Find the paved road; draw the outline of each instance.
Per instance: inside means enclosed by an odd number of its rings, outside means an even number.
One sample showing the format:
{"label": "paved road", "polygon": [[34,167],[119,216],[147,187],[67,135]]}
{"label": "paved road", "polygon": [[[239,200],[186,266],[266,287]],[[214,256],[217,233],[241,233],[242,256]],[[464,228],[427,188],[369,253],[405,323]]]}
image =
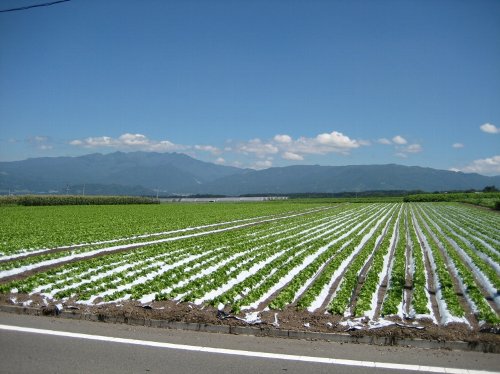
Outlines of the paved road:
{"label": "paved road", "polygon": [[[158,329],[112,324],[0,313],[0,373],[91,373],[95,372],[112,373],[232,373],[244,374],[249,373],[361,373],[402,373],[414,368],[417,374],[420,365],[436,367],[435,373],[446,368],[470,369],[500,372],[500,356],[496,354],[424,350],[412,348],[385,347],[327,342],[241,336]],[[33,328],[32,331],[16,331],[17,327]],[[258,352],[273,353],[273,357],[264,357]],[[201,352],[199,347],[210,347]],[[388,364],[397,364],[391,369]],[[467,373],[463,370],[456,373]]]}

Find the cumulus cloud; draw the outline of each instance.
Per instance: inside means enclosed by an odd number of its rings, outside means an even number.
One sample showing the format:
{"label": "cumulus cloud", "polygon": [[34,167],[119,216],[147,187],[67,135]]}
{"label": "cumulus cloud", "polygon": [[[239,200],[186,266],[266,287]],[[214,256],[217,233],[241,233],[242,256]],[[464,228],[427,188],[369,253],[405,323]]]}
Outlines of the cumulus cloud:
{"label": "cumulus cloud", "polygon": [[[195,157],[196,151],[209,153],[218,158],[215,163],[233,165],[239,155],[244,155],[246,160],[243,164],[258,169],[271,167],[273,163],[273,156],[279,154],[282,159],[292,161],[303,161],[306,155],[324,155],[334,153],[348,155],[351,151],[360,147],[370,145],[369,141],[354,139],[338,131],[332,131],[318,134],[312,137],[301,137],[294,139],[288,134],[278,134],[269,139],[256,138],[246,141],[238,142],[227,140],[226,145],[220,148],[213,145],[205,144],[186,145],[176,144],[168,140],[153,140],[143,134],[135,133],[125,133],[116,138],[107,136],[90,137],[70,140],[69,144],[75,147],[88,148],[107,148],[126,151],[137,150],[163,152],[182,151]],[[240,163],[238,167],[244,165]]]}
{"label": "cumulus cloud", "polygon": [[394,143],[399,145],[403,145],[407,144],[407,140],[403,137],[399,135],[397,135],[393,137],[392,140]]}
{"label": "cumulus cloud", "polygon": [[144,145],[144,148],[140,147],[142,149],[149,151],[163,152],[167,152],[182,151],[187,150],[191,147],[187,146],[173,143],[167,140],[163,140],[158,142],[152,141],[146,145]]}
{"label": "cumulus cloud", "polygon": [[304,160],[304,157],[298,154],[291,152],[285,152],[282,154],[282,158],[287,160],[298,161]]}
{"label": "cumulus cloud", "polygon": [[254,163],[251,168],[259,170],[262,169],[264,169],[272,167],[272,160],[268,160],[261,160]]}
{"label": "cumulus cloud", "polygon": [[150,144],[150,142],[148,138],[144,135],[140,134],[134,134],[126,133],[122,135],[118,138],[119,142],[124,145],[134,147],[138,146],[142,146]]}
{"label": "cumulus cloud", "polygon": [[482,131],[490,134],[496,134],[500,133],[500,128],[499,128],[494,125],[489,123],[486,123],[482,125],[481,124],[480,128]]}
{"label": "cumulus cloud", "polygon": [[266,143],[261,140],[257,138],[249,141],[245,143],[240,143],[236,148],[238,152],[246,154],[252,153],[258,157],[264,157],[269,154],[275,154],[279,152],[279,149],[273,144],[269,142]]}
{"label": "cumulus cloud", "polygon": [[286,143],[284,144],[290,143],[292,142],[292,138],[288,135],[281,135],[279,134],[274,137],[274,140],[279,143]]}
{"label": "cumulus cloud", "polygon": [[385,145],[389,145],[393,143],[388,139],[386,138],[381,138],[377,140],[377,143]]}
{"label": "cumulus cloud", "polygon": [[465,172],[475,173],[487,175],[500,175],[500,155],[496,155],[489,158],[474,160],[468,165],[462,168],[453,168],[453,170]]}
{"label": "cumulus cloud", "polygon": [[339,149],[348,149],[357,148],[360,146],[359,141],[353,140],[339,132],[334,131],[331,133],[324,133],[317,136],[316,139],[318,143],[332,148]]}
{"label": "cumulus cloud", "polygon": [[452,146],[453,148],[458,149],[462,148],[465,146],[461,143],[454,143]]}
{"label": "cumulus cloud", "polygon": [[70,145],[77,146],[81,146],[85,148],[108,147],[114,147],[118,145],[118,141],[110,137],[104,136],[99,137],[90,137],[83,139],[76,139],[69,142]]}
{"label": "cumulus cloud", "polygon": [[[258,138],[246,142],[242,142],[232,147],[232,150],[247,155],[252,154],[261,159],[265,158],[269,161],[269,156],[280,153],[282,158],[286,160],[297,161],[303,161],[306,154],[316,154],[323,155],[331,153],[349,154],[350,150],[371,144],[368,141],[356,140],[336,131],[329,133],[321,133],[314,137],[301,137],[295,140],[291,136],[284,134],[278,134],[268,141],[264,141]],[[262,163],[257,165],[255,163],[252,167],[262,168],[263,166],[270,167],[266,164]]]}
{"label": "cumulus cloud", "polygon": [[[417,143],[408,144],[408,140],[400,135],[395,135],[392,139],[384,138],[380,138],[376,140],[376,143],[384,145],[393,145],[395,153],[394,155],[401,158],[407,158],[408,154],[412,154],[422,152],[422,146]],[[362,144],[362,142],[359,143]]]}
{"label": "cumulus cloud", "polygon": [[302,137],[288,144],[282,150],[298,154],[322,154],[335,153],[348,154],[353,149],[358,148],[363,145],[359,141],[349,138],[348,136],[336,131],[329,133],[322,133],[313,138]]}
{"label": "cumulus cloud", "polygon": [[422,151],[422,147],[419,143],[415,143],[405,146],[396,146],[395,149],[396,151],[395,156],[402,158],[407,158],[409,154],[413,154],[418,153]]}
{"label": "cumulus cloud", "polygon": [[109,136],[89,137],[82,139],[76,139],[69,142],[70,145],[86,148],[111,148],[129,150],[158,151],[157,152],[177,151],[190,149],[190,147],[173,143],[167,140],[163,140],[159,141],[150,139],[146,136],[142,134],[137,134],[125,133],[117,138],[107,137]]}
{"label": "cumulus cloud", "polygon": [[194,148],[196,150],[202,151],[209,152],[215,155],[222,153],[220,152],[222,151],[218,148],[214,146],[210,145],[195,145]]}
{"label": "cumulus cloud", "polygon": [[412,144],[408,146],[403,148],[402,150],[405,152],[410,153],[418,153],[422,151],[422,148],[420,144]]}

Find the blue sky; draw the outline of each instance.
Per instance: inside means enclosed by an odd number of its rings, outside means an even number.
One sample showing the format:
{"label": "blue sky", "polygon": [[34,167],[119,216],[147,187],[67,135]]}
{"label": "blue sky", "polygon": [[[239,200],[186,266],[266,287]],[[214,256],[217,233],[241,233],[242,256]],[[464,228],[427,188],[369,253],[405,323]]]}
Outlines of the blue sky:
{"label": "blue sky", "polygon": [[[296,164],[342,165],[395,163],[500,175],[500,1],[432,0],[252,1],[73,0],[59,5],[0,14],[0,162],[46,156],[75,156],[94,152],[135,151],[183,152],[203,160],[228,165],[258,168]],[[33,0],[1,0],[0,9],[45,2]]]}

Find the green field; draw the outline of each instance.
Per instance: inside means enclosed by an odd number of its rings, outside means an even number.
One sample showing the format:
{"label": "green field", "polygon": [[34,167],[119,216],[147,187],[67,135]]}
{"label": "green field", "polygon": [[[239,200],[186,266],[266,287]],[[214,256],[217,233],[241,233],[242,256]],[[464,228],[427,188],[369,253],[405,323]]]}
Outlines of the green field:
{"label": "green field", "polygon": [[325,204],[309,200],[293,202],[260,202],[244,204],[238,203],[215,204],[211,203],[135,205],[102,205],[34,206],[0,206],[0,253],[7,254],[23,249],[49,248],[64,245],[101,241],[138,235],[148,234],[216,223],[309,209]]}
{"label": "green field", "polygon": [[337,204],[329,200],[291,200],[278,202],[93,206],[1,207],[0,238],[0,292],[39,295],[53,302],[92,304],[136,300],[146,304],[156,300],[176,300],[231,309],[235,313],[266,308],[302,310],[339,315],[345,318],[365,317],[376,319],[392,316],[403,319],[429,319],[440,325],[452,323],[476,324],[480,322],[499,324],[500,290],[500,217],[498,213],[458,203],[348,202]]}

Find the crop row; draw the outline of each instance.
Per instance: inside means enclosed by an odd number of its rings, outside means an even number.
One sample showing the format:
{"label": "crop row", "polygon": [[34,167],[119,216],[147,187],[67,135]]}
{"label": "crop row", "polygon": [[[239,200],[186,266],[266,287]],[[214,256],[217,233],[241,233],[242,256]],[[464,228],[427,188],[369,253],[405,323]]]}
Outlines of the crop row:
{"label": "crop row", "polygon": [[361,229],[353,235],[353,239],[349,241],[348,246],[327,264],[321,273],[314,282],[301,297],[297,304],[299,308],[313,311],[317,309],[323,304],[325,299],[328,295],[330,289],[346,267],[359,252],[363,248],[367,245],[367,241],[371,238],[373,234],[382,224],[391,211],[387,210],[383,210],[372,220]]}
{"label": "crop row", "polygon": [[0,256],[16,253],[83,243],[90,243],[169,231],[252,218],[287,215],[326,207],[319,204],[304,204],[287,201],[244,204],[170,204],[140,205],[82,206],[0,207]]}
{"label": "crop row", "polygon": [[[303,269],[283,288],[274,300],[270,303],[270,307],[274,309],[282,309],[287,305],[292,303],[308,286],[313,281],[312,286],[308,288],[307,292],[301,296],[298,305],[301,308],[307,308],[319,294],[324,285],[330,278],[328,275],[337,269],[340,264],[350,253],[349,249],[354,249],[356,246],[356,242],[361,240],[361,233],[375,223],[377,215],[365,215],[358,218],[359,223],[347,232],[342,235],[336,242],[331,244],[329,248]],[[320,278],[315,279],[317,274],[321,274]]]}
{"label": "crop row", "polygon": [[[470,208],[446,203],[402,203],[398,204],[349,204],[298,209],[294,211],[282,208],[269,215],[232,217],[218,222],[207,220],[204,225],[152,232],[141,237],[115,237],[111,247],[106,243],[76,246],[0,262],[0,278],[16,273],[20,279],[0,284],[0,293],[17,292],[41,295],[52,299],[82,303],[115,302],[132,299],[146,303],[155,300],[178,300],[230,308],[235,312],[268,307],[273,309],[296,308],[309,311],[324,310],[347,317],[405,315],[433,318],[436,305],[443,323],[454,321],[465,322],[470,309],[475,312],[478,320],[496,324],[500,323],[497,307],[500,282],[497,262],[499,253],[495,236],[488,237],[488,213],[472,212],[480,218],[472,225],[462,212],[469,212]],[[428,287],[436,287],[436,297],[431,297]],[[35,274],[23,277],[23,272],[28,270]],[[51,265],[48,270],[40,271],[44,265]]]}
{"label": "crop row", "polygon": [[[191,248],[201,247],[196,251],[207,251],[207,244],[219,247],[234,247],[245,232],[240,230],[236,232],[228,232],[215,236],[211,236],[211,240],[204,240],[205,245],[199,246],[200,242],[199,238],[191,238],[176,242],[161,245],[157,245],[140,248],[133,251],[134,255],[127,259],[128,262],[136,261],[138,268],[142,267],[147,267],[152,262],[157,262],[162,259],[153,256],[162,251],[166,252],[165,259],[171,254],[175,254],[174,258],[180,256],[179,252],[183,247],[187,255],[196,255]],[[109,276],[113,279],[105,279],[102,275],[106,269],[101,268],[99,276],[91,273],[87,275],[86,288],[80,283],[77,290],[71,292],[67,289],[63,290],[67,296],[68,293],[72,295],[78,291],[85,297],[96,290],[105,287],[110,287],[113,283],[120,282],[124,283],[134,277],[138,277],[129,264],[128,269],[123,269],[122,275],[113,270]],[[298,217],[293,221],[299,227],[303,226],[303,221],[311,221],[312,228],[318,230],[318,215],[324,220],[324,213],[319,212],[312,218],[305,216]],[[108,263],[108,268],[113,266],[114,261],[119,261],[121,254],[113,254],[97,259],[91,259],[90,264],[94,263],[93,266],[98,262],[102,267],[104,263]],[[23,283],[22,289],[27,289],[26,284],[30,284],[32,289],[43,276],[44,272],[39,275],[31,277]],[[281,226],[278,224],[272,225],[267,225],[267,236]],[[87,261],[83,261],[76,264],[64,265],[73,268],[79,265],[90,263]],[[263,230],[256,226],[245,231],[248,232]],[[247,237],[249,242],[255,241],[254,237]],[[343,210],[339,210],[336,214],[342,214]],[[166,264],[157,264],[157,268],[160,267]],[[148,269],[150,275],[154,269]],[[300,235],[304,235],[304,230],[302,230]],[[90,286],[91,283],[95,283],[95,285]],[[286,224],[283,224],[282,231]],[[258,246],[254,242],[253,246]],[[344,214],[353,214],[348,212]],[[88,267],[84,265],[81,267]]]}
{"label": "crop row", "polygon": [[[486,300],[484,295],[480,289],[470,268],[466,266],[464,261],[460,256],[458,252],[451,243],[452,235],[448,232],[443,233],[441,228],[432,222],[429,216],[428,217],[423,211],[421,215],[432,234],[444,250],[446,257],[450,259],[452,264],[451,268],[469,299],[477,311],[479,320],[495,324],[500,323],[500,319],[492,309]],[[483,272],[490,268],[482,262],[479,264],[487,266],[479,269]],[[474,254],[470,251],[469,256]]]}

